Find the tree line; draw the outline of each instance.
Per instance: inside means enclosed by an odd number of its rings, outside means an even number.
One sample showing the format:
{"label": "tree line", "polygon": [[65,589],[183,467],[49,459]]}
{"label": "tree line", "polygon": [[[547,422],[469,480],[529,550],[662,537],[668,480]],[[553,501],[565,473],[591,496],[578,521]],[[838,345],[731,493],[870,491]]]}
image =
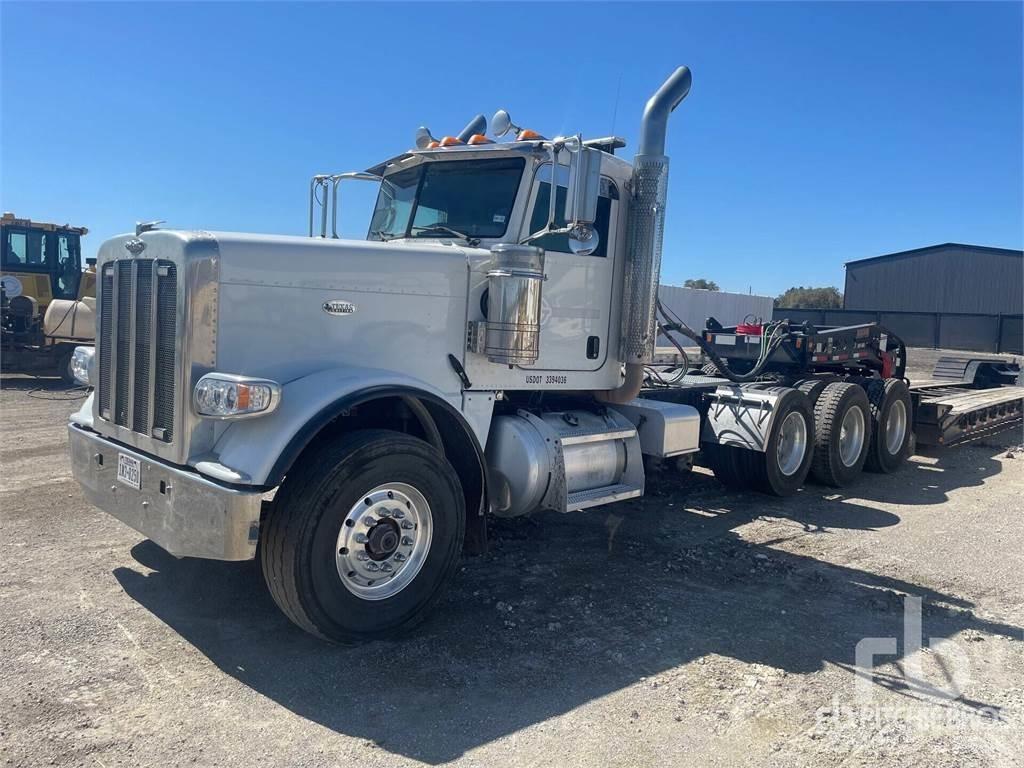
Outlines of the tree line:
{"label": "tree line", "polygon": [[[835,286],[821,287],[812,287],[796,286],[788,289],[774,299],[774,306],[778,308],[805,309],[841,309],[843,305],[843,295]],[[689,288],[713,291],[719,291],[720,287],[715,281],[705,278],[692,278],[684,281],[684,287]]]}

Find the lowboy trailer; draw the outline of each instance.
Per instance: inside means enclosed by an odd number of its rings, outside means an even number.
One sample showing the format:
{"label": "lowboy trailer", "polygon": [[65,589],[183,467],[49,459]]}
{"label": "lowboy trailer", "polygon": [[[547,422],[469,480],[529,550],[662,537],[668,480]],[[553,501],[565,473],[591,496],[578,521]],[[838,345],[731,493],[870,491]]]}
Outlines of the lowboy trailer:
{"label": "lowboy trailer", "polygon": [[[178,556],[258,561],[276,605],[298,626],[324,639],[351,641],[390,635],[413,627],[427,615],[455,570],[461,552],[485,547],[487,515],[518,516],[540,509],[572,512],[644,495],[646,459],[675,459],[682,466],[699,456],[725,484],[783,496],[796,492],[808,476],[837,487],[855,482],[862,469],[893,473],[911,452],[915,420],[931,413],[939,437],[950,434],[947,420],[978,411],[948,404],[953,392],[980,386],[977,375],[945,389],[911,390],[904,379],[907,352],[898,338],[876,325],[829,329],[780,322],[692,331],[657,302],[669,161],[664,149],[669,116],[690,91],[690,71],[680,66],[647,102],[632,164],[615,153],[626,145],[620,138],[542,137],[499,110],[491,121],[492,140],[480,115],[457,134],[437,138],[421,127],[413,148],[364,171],[315,175],[309,189],[309,237],[161,230],[149,224],[106,242],[99,252],[96,348],[76,350],[75,371],[94,390],[68,425],[73,472],[89,500]],[[365,241],[337,237],[339,187],[353,180],[376,184],[379,192]],[[654,349],[658,332],[690,336],[711,363],[698,371],[681,347],[669,358]],[[1019,411],[1020,389],[999,390]]]}

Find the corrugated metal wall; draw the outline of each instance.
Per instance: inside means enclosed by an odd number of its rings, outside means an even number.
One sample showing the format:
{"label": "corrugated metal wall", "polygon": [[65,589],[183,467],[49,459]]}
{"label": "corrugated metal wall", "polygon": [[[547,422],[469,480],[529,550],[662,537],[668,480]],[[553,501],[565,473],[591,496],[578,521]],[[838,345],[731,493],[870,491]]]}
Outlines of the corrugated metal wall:
{"label": "corrugated metal wall", "polygon": [[[772,297],[684,288],[678,286],[660,285],[658,294],[662,303],[676,314],[688,325],[696,331],[704,330],[706,319],[711,315],[724,325],[735,325],[742,322],[749,316],[768,320],[772,318],[773,302]],[[693,342],[675,333],[677,341],[688,346],[694,346]],[[659,345],[667,343],[664,339],[659,339]]]}
{"label": "corrugated metal wall", "polygon": [[844,303],[846,309],[877,311],[938,312],[947,313],[1020,314],[1024,308],[1024,255],[1019,251],[951,245],[847,264]]}

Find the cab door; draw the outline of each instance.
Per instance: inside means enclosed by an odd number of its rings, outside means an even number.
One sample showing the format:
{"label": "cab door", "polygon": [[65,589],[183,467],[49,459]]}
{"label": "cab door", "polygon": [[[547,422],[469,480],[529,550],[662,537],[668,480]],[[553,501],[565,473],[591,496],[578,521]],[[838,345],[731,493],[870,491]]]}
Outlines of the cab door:
{"label": "cab door", "polygon": [[[606,360],[610,327],[610,308],[613,283],[616,229],[618,217],[619,191],[610,179],[602,176],[595,228],[600,238],[599,246],[592,254],[585,256],[573,254],[569,249],[567,235],[549,235],[533,240],[531,244],[544,248],[546,280],[542,288],[540,350],[539,359],[529,370],[554,371],[591,371],[600,369]],[[548,220],[551,189],[551,163],[539,166],[531,189],[529,206],[522,237],[543,229]],[[567,194],[568,168],[559,164],[557,172],[556,226],[564,226],[562,215]]]}
{"label": "cab door", "polygon": [[67,299],[77,299],[79,286],[82,276],[80,250],[80,239],[78,234],[63,232],[55,232],[48,235],[53,241],[53,245],[49,249],[54,255],[54,270],[52,278],[52,290],[54,298]]}

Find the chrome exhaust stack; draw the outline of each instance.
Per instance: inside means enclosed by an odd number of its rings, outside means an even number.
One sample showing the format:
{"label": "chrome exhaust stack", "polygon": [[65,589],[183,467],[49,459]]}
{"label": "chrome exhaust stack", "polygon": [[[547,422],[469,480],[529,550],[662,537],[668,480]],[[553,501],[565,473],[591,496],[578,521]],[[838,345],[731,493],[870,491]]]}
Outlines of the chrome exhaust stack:
{"label": "chrome exhaust stack", "polygon": [[464,143],[468,142],[471,137],[476,134],[486,134],[487,126],[487,122],[486,117],[482,114],[478,114],[467,124],[457,136],[458,140]]}
{"label": "chrome exhaust stack", "polygon": [[633,186],[628,228],[628,250],[624,276],[622,335],[620,345],[620,358],[626,365],[626,380],[618,389],[600,393],[599,399],[612,403],[626,403],[638,396],[643,380],[643,365],[653,360],[656,337],[656,305],[662,250],[669,163],[669,158],[664,154],[668,120],[671,113],[689,93],[692,77],[688,67],[680,66],[648,101],[643,114],[638,151],[634,159]]}
{"label": "chrome exhaust stack", "polygon": [[656,336],[656,300],[660,270],[669,166],[669,158],[664,154],[668,120],[671,113],[687,95],[691,86],[691,72],[686,66],[677,69],[648,101],[644,110],[638,152],[634,159],[632,202],[629,220],[629,246],[625,274],[622,360],[627,363],[649,363],[653,358]]}

